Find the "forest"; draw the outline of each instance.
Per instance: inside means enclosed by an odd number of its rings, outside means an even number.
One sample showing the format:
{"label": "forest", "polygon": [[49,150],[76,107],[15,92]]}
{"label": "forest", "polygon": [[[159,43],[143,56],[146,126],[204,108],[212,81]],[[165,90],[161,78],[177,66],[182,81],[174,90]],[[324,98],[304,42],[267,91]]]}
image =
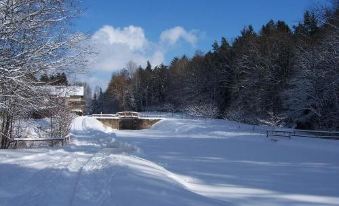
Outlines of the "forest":
{"label": "forest", "polygon": [[285,126],[303,129],[339,129],[339,70],[338,66],[339,40],[339,4],[334,2],[331,7],[316,9],[304,12],[302,20],[292,28],[283,21],[268,21],[258,32],[250,25],[244,28],[238,37],[231,41],[224,38],[213,43],[211,50],[205,53],[198,52],[192,57],[183,56],[174,58],[169,65],[159,65],[154,67],[148,62],[146,67],[139,66],[133,62],[129,62],[120,72],[114,73],[105,91],[98,89],[95,93],[90,107],[91,113],[113,113],[123,110],[148,111],[183,112],[199,117],[216,118],[224,118],[254,124],[267,124],[277,126]]}

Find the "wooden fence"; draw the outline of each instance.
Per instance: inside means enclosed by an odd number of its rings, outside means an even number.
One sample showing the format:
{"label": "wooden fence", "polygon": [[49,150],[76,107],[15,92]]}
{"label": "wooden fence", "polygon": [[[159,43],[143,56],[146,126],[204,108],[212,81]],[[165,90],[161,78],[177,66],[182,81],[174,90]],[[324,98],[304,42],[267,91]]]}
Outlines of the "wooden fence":
{"label": "wooden fence", "polygon": [[339,140],[339,132],[332,131],[328,131],[308,130],[267,130],[266,133],[266,137],[286,137],[290,139],[293,137],[302,137],[315,138],[328,139]]}
{"label": "wooden fence", "polygon": [[33,145],[38,142],[41,143],[46,143],[51,146],[59,145],[64,146],[65,144],[70,142],[70,135],[65,136],[67,137],[59,138],[14,138],[11,142],[11,146],[12,148],[16,148],[21,144],[19,143],[24,143],[24,145],[28,145],[29,144]]}

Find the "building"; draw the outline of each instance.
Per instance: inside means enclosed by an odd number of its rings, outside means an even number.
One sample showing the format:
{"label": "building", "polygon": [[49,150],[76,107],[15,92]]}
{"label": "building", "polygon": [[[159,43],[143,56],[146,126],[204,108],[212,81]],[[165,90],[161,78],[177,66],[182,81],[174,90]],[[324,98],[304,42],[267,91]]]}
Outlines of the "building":
{"label": "building", "polygon": [[58,98],[63,98],[65,99],[65,103],[73,113],[75,113],[79,115],[83,115],[85,110],[84,90],[84,86],[50,86],[46,87],[49,91],[50,94],[57,97]]}

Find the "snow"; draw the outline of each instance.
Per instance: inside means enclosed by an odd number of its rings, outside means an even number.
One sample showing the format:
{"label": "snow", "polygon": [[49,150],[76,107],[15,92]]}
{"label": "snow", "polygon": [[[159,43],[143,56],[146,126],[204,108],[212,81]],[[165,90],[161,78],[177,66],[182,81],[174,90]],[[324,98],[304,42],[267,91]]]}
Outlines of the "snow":
{"label": "snow", "polygon": [[47,132],[50,128],[50,119],[48,118],[44,118],[42,119],[26,119],[16,122],[21,130],[22,129],[21,133],[21,137],[24,138],[29,138],[33,139],[36,138],[43,138],[49,135],[48,134]]}
{"label": "snow", "polygon": [[167,118],[159,122],[150,129],[133,131],[109,129],[92,117],[78,117],[72,124],[72,143],[64,148],[5,150],[0,150],[0,205],[35,205],[115,205],[142,206],[157,205],[161,206],[178,205],[305,205],[339,205],[339,141],[308,138],[278,138],[273,141],[265,136],[264,128],[252,126],[224,120],[203,120]]}
{"label": "snow", "polygon": [[43,86],[42,88],[48,91],[49,91],[50,94],[53,95],[60,97],[80,96],[84,96],[84,87],[82,86]]}

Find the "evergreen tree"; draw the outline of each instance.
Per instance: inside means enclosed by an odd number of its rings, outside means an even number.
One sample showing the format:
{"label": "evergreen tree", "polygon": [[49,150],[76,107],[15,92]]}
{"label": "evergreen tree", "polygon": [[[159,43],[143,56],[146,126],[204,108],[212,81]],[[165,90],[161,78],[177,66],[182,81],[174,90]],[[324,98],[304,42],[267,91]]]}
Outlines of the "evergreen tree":
{"label": "evergreen tree", "polygon": [[97,95],[98,94],[94,93],[91,105],[91,114],[97,114],[99,113]]}
{"label": "evergreen tree", "polygon": [[319,23],[314,12],[306,11],[305,11],[303,19],[303,21],[298,24],[295,28],[295,35],[300,44],[308,45],[316,40],[320,31]]}

